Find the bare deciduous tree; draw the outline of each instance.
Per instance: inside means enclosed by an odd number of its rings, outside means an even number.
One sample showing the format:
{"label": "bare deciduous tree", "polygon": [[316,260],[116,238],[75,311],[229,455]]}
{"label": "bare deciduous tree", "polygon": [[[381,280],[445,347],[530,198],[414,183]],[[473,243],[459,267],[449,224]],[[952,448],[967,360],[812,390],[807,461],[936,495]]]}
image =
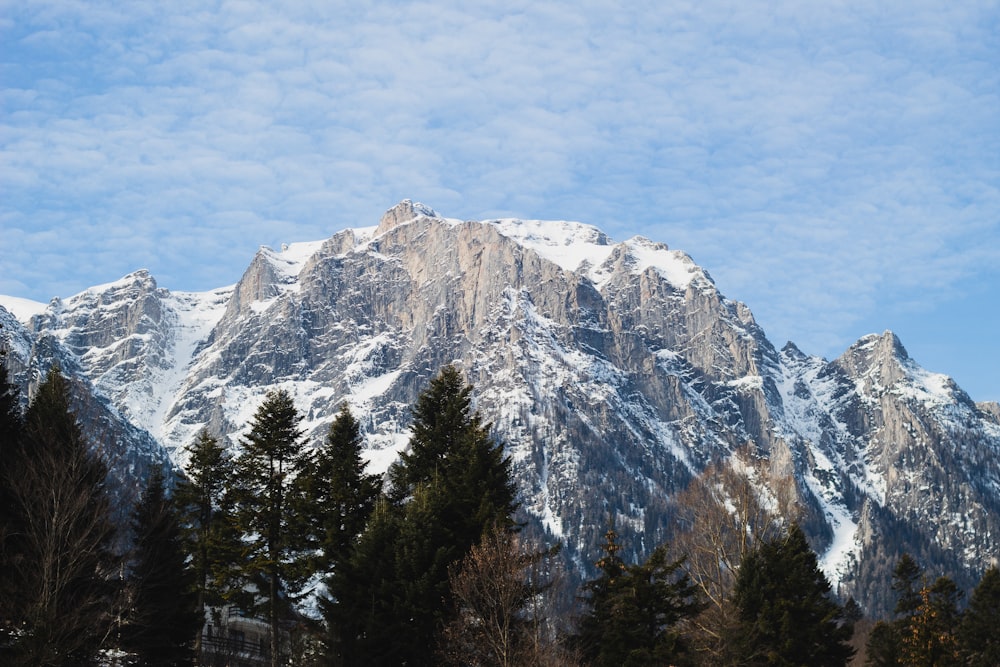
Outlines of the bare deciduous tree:
{"label": "bare deciduous tree", "polygon": [[547,566],[555,549],[541,550],[523,542],[520,536],[501,526],[495,526],[474,546],[463,560],[449,571],[449,580],[455,603],[455,614],[441,634],[441,655],[449,664],[481,666],[501,666],[550,667],[573,664],[559,646],[546,622],[547,604],[546,593],[553,584],[553,576]]}
{"label": "bare deciduous tree", "polygon": [[[690,635],[696,652],[715,664],[727,664],[725,636],[736,620],[731,598],[738,568],[744,557],[757,543],[779,537],[784,524],[778,507],[786,508],[794,504],[794,480],[770,478],[763,468],[746,463],[742,458],[735,458],[726,464],[711,465],[676,498],[678,526],[670,541],[673,554],[687,557],[685,568],[706,604],[704,610],[690,622]],[[762,498],[760,489],[764,485],[771,492]]]}

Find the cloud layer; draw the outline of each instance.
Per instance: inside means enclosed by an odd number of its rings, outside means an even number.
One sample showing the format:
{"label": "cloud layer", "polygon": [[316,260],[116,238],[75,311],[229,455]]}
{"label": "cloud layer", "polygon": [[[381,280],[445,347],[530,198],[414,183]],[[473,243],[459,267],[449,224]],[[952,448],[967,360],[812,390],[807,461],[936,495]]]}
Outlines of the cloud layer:
{"label": "cloud layer", "polygon": [[619,240],[637,233],[686,250],[709,269],[727,295],[748,302],[772,337],[793,339],[806,351],[832,356],[867,328],[905,328],[1000,281],[1000,14],[994,2],[685,3],[518,2],[319,3],[237,1],[171,3],[38,0],[3,4],[0,139],[0,292],[47,301],[147,266],[170,289],[206,289],[235,281],[258,245],[323,238],[346,226],[373,225],[382,211],[406,196],[424,201],[448,216],[477,219],[506,215],[579,220],[598,225]]}

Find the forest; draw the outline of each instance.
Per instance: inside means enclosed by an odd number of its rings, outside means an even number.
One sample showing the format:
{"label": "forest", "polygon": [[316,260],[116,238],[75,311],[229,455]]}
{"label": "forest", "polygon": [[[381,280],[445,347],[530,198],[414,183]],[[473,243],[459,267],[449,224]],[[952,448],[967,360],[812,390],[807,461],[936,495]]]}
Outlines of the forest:
{"label": "forest", "polygon": [[72,409],[72,384],[56,369],[50,371],[26,407],[0,364],[0,663],[6,665],[468,665],[472,666],[815,665],[1000,665],[1000,572],[992,565],[967,597],[948,576],[931,577],[911,555],[902,554],[891,572],[896,605],[892,618],[868,619],[852,600],[837,600],[800,526],[772,514],[747,482],[729,468],[711,467],[680,496],[673,537],[632,563],[610,517],[592,517],[604,533],[592,579],[574,585],[560,564],[560,545],[527,538],[521,522],[510,460],[472,404],[473,389],[454,366],[443,367],[413,404],[409,445],[384,476],[366,473],[361,427],[344,404],[321,443],[307,443],[292,396],[280,389],[267,395],[233,451],[206,430],[187,446],[187,469],[152,474],[123,521],[112,500],[102,447],[85,434]]}

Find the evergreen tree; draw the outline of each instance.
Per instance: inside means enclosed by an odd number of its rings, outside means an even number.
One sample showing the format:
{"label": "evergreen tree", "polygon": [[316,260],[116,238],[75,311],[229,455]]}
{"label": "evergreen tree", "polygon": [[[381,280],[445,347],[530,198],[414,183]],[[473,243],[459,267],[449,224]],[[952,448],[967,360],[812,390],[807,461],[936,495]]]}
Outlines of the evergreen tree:
{"label": "evergreen tree", "polygon": [[247,579],[262,592],[270,630],[270,647],[271,665],[278,666],[280,658],[280,621],[290,613],[290,601],[301,593],[299,589],[308,573],[302,559],[303,545],[297,530],[300,525],[290,493],[295,476],[306,466],[308,460],[303,449],[302,432],[298,427],[301,418],[289,393],[283,390],[269,393],[256,412],[249,433],[242,441],[242,455],[235,461],[236,472],[235,476],[238,524],[244,537],[244,573]]}
{"label": "evergreen tree", "polygon": [[121,648],[130,654],[130,663],[145,666],[162,666],[191,665],[194,658],[193,645],[204,618],[197,607],[198,596],[193,586],[193,576],[186,564],[186,557],[175,509],[166,495],[162,472],[155,470],[134,512],[132,525],[135,541],[127,574],[128,608],[127,620],[121,631]]}
{"label": "evergreen tree", "polygon": [[793,524],[784,538],[763,543],[749,553],[740,566],[734,592],[734,601],[739,611],[740,624],[734,639],[748,666],[760,664],[830,666],[847,664],[854,652],[846,642],[852,637],[853,626],[845,617],[842,609],[830,596],[830,584],[818,567],[816,556],[809,546],[800,528]]}
{"label": "evergreen tree", "polygon": [[399,536],[400,518],[384,497],[377,502],[368,525],[352,551],[350,559],[334,570],[328,581],[329,596],[321,598],[320,607],[328,627],[323,647],[326,663],[333,665],[403,665],[404,658],[399,646],[392,638],[401,635],[403,621],[397,611],[396,547]]}
{"label": "evergreen tree", "polygon": [[918,593],[920,601],[916,610],[902,630],[900,643],[902,664],[914,667],[946,667],[959,664],[957,639],[956,634],[959,619],[958,604],[961,595],[953,581],[947,577],[940,577],[932,584],[923,586]]}
{"label": "evergreen tree", "polygon": [[909,554],[904,553],[900,558],[894,570],[893,577],[892,590],[896,593],[897,601],[894,610],[897,617],[905,619],[915,614],[921,602],[920,589],[920,584],[923,573],[922,569]]}
{"label": "evergreen tree", "polygon": [[355,540],[362,533],[377,500],[381,485],[381,476],[366,474],[361,454],[362,439],[359,426],[345,402],[331,425],[323,446],[316,452],[310,467],[299,476],[300,498],[304,504],[300,512],[306,523],[304,532],[311,540],[311,547],[319,553],[314,570],[329,572],[348,560]]}
{"label": "evergreen tree", "polygon": [[873,667],[894,667],[902,664],[903,638],[911,632],[910,626],[912,617],[916,615],[921,603],[920,584],[923,574],[922,568],[918,564],[909,554],[904,553],[897,562],[893,572],[892,590],[896,593],[896,603],[894,608],[895,618],[891,621],[879,621],[873,628],[866,642],[866,665]]}
{"label": "evergreen tree", "polygon": [[364,662],[344,664],[435,665],[434,638],[453,609],[448,580],[448,568],[462,559],[488,528],[497,523],[508,525],[516,503],[509,461],[471,406],[471,386],[465,386],[457,369],[447,365],[420,396],[413,410],[414,420],[410,448],[390,470],[393,491],[360,539],[351,568],[335,573],[330,588],[336,610],[327,618],[343,623],[344,652],[364,656]]}
{"label": "evergreen tree", "polygon": [[107,470],[85,438],[70,407],[69,384],[57,369],[49,372],[25,414],[21,442],[23,461],[31,461],[8,476],[12,512],[23,520],[18,537],[19,558],[8,564],[11,576],[18,582],[16,594],[3,602],[10,642],[7,663],[18,665],[84,665],[94,663],[100,650],[107,647],[115,625],[120,560],[114,553],[115,534],[105,487]]}
{"label": "evergreen tree", "polygon": [[[15,573],[24,556],[24,545],[21,539],[24,517],[19,513],[14,488],[15,481],[26,465],[24,458],[21,454],[20,439],[22,424],[18,388],[9,381],[4,357],[0,353],[0,600],[11,601],[21,598],[18,591],[21,582]],[[7,603],[0,610],[0,659],[4,656],[12,639],[14,619],[13,609]]]}
{"label": "evergreen tree", "polygon": [[667,545],[659,546],[643,564],[626,566],[617,555],[621,548],[613,528],[606,533],[606,543],[602,545],[605,555],[597,564],[601,571],[600,576],[584,587],[589,593],[590,610],[581,621],[579,631],[574,640],[588,664],[605,667],[675,664],[686,659],[686,649],[677,628],[679,622],[696,614],[700,607],[696,600],[696,588],[681,570],[682,560],[669,560]]}
{"label": "evergreen tree", "polygon": [[994,667],[1000,664],[1000,636],[997,631],[1000,627],[1000,570],[992,566],[985,573],[973,592],[968,607],[964,613],[959,628],[959,643],[963,664],[972,667]]}
{"label": "evergreen tree", "polygon": [[238,599],[242,593],[237,583],[237,565],[240,561],[242,545],[235,519],[234,498],[229,488],[235,477],[234,464],[225,449],[204,429],[185,449],[189,456],[186,474],[177,484],[174,497],[193,573],[193,587],[197,596],[197,606],[201,619],[205,618],[206,608],[220,605],[227,601]]}
{"label": "evergreen tree", "polygon": [[865,665],[872,667],[895,667],[901,664],[899,655],[901,642],[898,625],[894,623],[880,620],[873,627],[867,639],[865,652],[866,656]]}

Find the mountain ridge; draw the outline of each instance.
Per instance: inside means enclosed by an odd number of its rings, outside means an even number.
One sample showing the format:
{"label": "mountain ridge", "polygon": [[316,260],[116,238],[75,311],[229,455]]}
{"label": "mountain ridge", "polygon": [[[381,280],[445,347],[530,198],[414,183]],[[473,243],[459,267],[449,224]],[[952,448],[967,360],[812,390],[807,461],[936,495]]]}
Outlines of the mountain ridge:
{"label": "mountain ridge", "polygon": [[237,284],[207,292],[169,292],[145,271],[49,304],[27,322],[19,354],[27,368],[44,339],[79,366],[79,373],[132,424],[152,435],[181,464],[183,448],[203,426],[234,441],[268,388],[286,388],[295,398],[313,442],[320,438],[342,402],[348,401],[366,432],[370,467],[383,471],[407,442],[408,407],[424,384],[446,363],[457,363],[474,386],[476,403],[512,456],[526,515],[537,533],[567,542],[568,559],[586,571],[608,516],[614,517],[638,556],[670,534],[670,499],[711,463],[749,454],[774,478],[795,479],[791,498],[831,580],[876,610],[886,602],[864,590],[878,568],[864,563],[889,559],[898,545],[920,553],[923,538],[944,553],[960,552],[953,563],[926,545],[922,551],[969,573],[998,548],[1000,507],[1000,405],[975,403],[949,378],[920,369],[891,331],[863,337],[833,361],[804,354],[792,344],[775,350],[746,305],[720,295],[709,274],[681,252],[638,236],[616,244],[597,228],[579,223],[507,220],[475,222],[444,218],[425,205],[403,200],[374,226],[345,229],[324,240],[259,250]]}

